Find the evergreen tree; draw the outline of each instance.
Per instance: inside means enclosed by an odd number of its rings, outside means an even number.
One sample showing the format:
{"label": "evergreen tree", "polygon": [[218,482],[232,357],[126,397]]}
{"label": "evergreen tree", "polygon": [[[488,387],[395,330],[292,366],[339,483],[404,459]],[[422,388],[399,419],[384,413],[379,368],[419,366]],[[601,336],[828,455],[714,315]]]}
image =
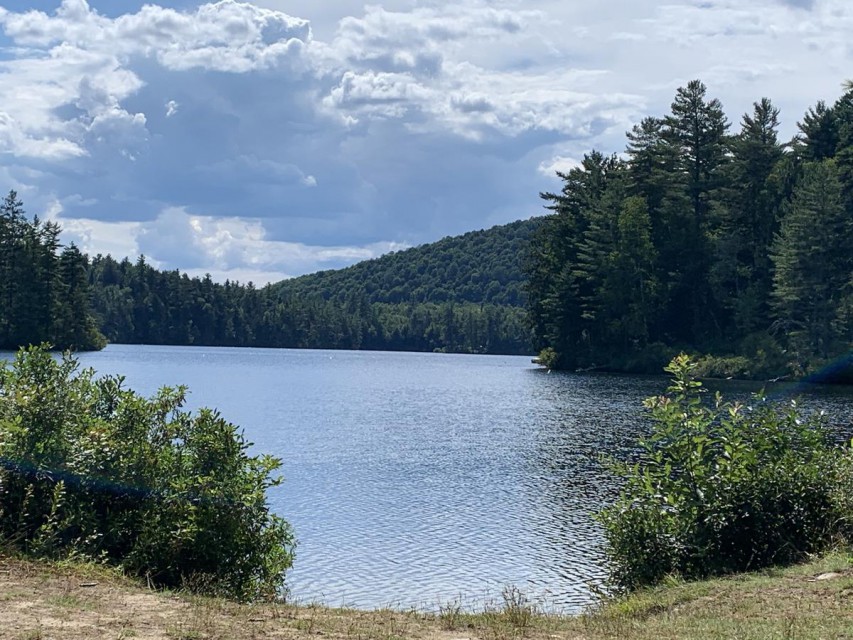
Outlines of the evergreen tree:
{"label": "evergreen tree", "polygon": [[[31,344],[53,342],[56,346],[86,349],[103,347],[104,342],[89,311],[89,289],[86,260],[75,247],[58,256],[60,227],[54,222],[43,223],[37,216],[31,221],[27,220],[22,203],[13,190],[0,202],[0,348],[13,349]],[[68,263],[73,253],[75,259],[82,262],[72,271]],[[72,323],[79,323],[86,331],[75,330]]]}
{"label": "evergreen tree", "polygon": [[802,122],[798,123],[800,134],[797,139],[802,147],[801,154],[807,161],[819,161],[834,157],[839,143],[838,125],[834,111],[826,106],[825,101],[819,101],[815,107],[811,107],[805,115]]}
{"label": "evergreen tree", "polygon": [[775,270],[772,294],[777,326],[785,332],[791,346],[799,353],[801,365],[812,353],[821,358],[829,357],[838,347],[839,328],[835,324],[843,292],[851,277],[851,257],[853,253],[853,239],[850,219],[846,216],[842,202],[841,188],[834,161],[825,160],[806,165],[802,179],[795,190],[793,199],[785,208],[780,231],[776,236],[772,254]]}
{"label": "evergreen tree", "polygon": [[722,168],[726,161],[728,151],[726,133],[729,126],[720,102],[716,99],[706,100],[707,88],[701,81],[695,80],[678,89],[671,108],[672,114],[664,118],[663,136],[679,153],[679,163],[675,170],[684,176],[692,210],[692,224],[698,237],[706,224],[712,194],[722,183]]}
{"label": "evergreen tree", "polygon": [[844,194],[845,206],[849,216],[853,219],[853,89],[849,88],[846,92],[833,106],[838,134],[838,142],[836,150],[836,160]]}
{"label": "evergreen tree", "polygon": [[[718,99],[706,100],[707,88],[701,81],[695,80],[678,89],[669,115],[664,118],[662,134],[678,158],[672,177],[671,212],[667,216],[666,225],[682,230],[673,240],[674,249],[663,256],[669,261],[668,268],[676,274],[670,284],[671,312],[668,322],[669,326],[686,328],[688,335],[701,342],[718,337],[722,330],[718,311],[710,287],[708,274],[712,261],[711,237],[715,232],[710,215],[712,204],[723,184],[725,167],[729,152],[727,135],[728,123]],[[688,202],[686,212],[682,204],[682,197]]]}
{"label": "evergreen tree", "polygon": [[634,195],[638,195],[644,198],[650,211],[659,212],[668,196],[672,183],[672,177],[678,158],[677,150],[667,142],[664,136],[664,122],[661,118],[646,117],[627,134],[628,142],[627,148],[628,168],[631,180],[631,189]]}
{"label": "evergreen tree", "polygon": [[635,196],[624,200],[620,209],[617,226],[617,242],[612,259],[613,266],[608,289],[613,292],[609,301],[611,324],[615,329],[615,344],[619,344],[622,355],[646,346],[659,308],[661,288],[656,274],[657,252],[652,242],[651,221],[645,199]]}
{"label": "evergreen tree", "polygon": [[616,181],[621,169],[620,160],[593,152],[585,156],[580,166],[566,173],[557,173],[565,181],[560,194],[547,193],[541,194],[554,214],[541,228],[534,238],[527,268],[530,279],[528,289],[530,318],[535,334],[543,338],[537,346],[549,346],[555,350],[562,366],[574,367],[585,363],[592,353],[597,285],[593,278],[598,242],[604,242],[595,212],[602,212],[602,201],[611,184]]}
{"label": "evergreen tree", "polygon": [[0,203],[0,348],[8,349],[17,347],[19,334],[21,330],[20,312],[28,281],[28,276],[26,267],[24,238],[26,234],[27,226],[24,214],[23,203],[19,200],[15,191],[10,191]]}
{"label": "evergreen tree", "polygon": [[718,230],[714,237],[715,254],[711,277],[718,303],[732,314],[733,329],[743,336],[760,328],[768,316],[767,306],[772,276],[769,249],[778,228],[778,216],[783,197],[774,178],[784,150],[778,141],[779,111],[767,98],[754,104],[753,114],[745,114],[742,119],[741,132],[732,141],[732,159],[726,175],[728,185],[718,209]]}
{"label": "evergreen tree", "polygon": [[25,261],[28,273],[25,277],[25,291],[16,313],[18,323],[18,330],[12,341],[18,344],[39,344],[51,341],[53,318],[57,302],[56,296],[59,237],[60,230],[58,225],[52,222],[42,223],[36,215],[32,223],[26,225],[24,239]]}
{"label": "evergreen tree", "polygon": [[778,142],[779,111],[768,98],[758,101],[742,119],[739,133],[731,138],[720,102],[707,99],[705,85],[695,80],[677,91],[670,116],[645,118],[628,133],[627,159],[605,172],[589,157],[581,168],[563,175],[563,192],[545,195],[554,213],[539,234],[529,266],[529,313],[537,348],[548,349],[548,363],[568,367],[603,364],[620,368],[646,361],[653,371],[664,364],[666,348],[712,350],[723,357],[709,359],[711,370],[724,375],[728,367],[779,375],[785,352],[798,354],[801,365],[845,351],[853,342],[853,108],[853,90],[847,85],[845,95],[830,108],[820,101],[799,124],[801,133],[789,146]]}
{"label": "evergreen tree", "polygon": [[59,260],[59,292],[54,327],[54,345],[61,349],[84,350],[99,349],[104,347],[106,340],[99,331],[90,310],[90,294],[87,276],[88,262],[86,258],[73,243],[62,251]]}

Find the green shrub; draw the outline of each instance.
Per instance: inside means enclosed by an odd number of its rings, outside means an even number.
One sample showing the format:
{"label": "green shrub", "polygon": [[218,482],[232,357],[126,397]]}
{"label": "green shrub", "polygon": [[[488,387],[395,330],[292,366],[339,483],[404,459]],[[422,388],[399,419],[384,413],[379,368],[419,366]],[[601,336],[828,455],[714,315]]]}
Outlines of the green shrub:
{"label": "green shrub", "polygon": [[68,355],[57,361],[43,347],[20,350],[11,366],[0,369],[0,536],[26,553],[48,557],[80,556],[117,564],[133,574],[144,575],[156,585],[199,589],[238,599],[274,597],[282,587],[285,570],[291,566],[294,540],[289,524],[269,511],[265,491],[279,482],[271,476],[281,463],[270,456],[248,456],[249,442],[215,411],[204,409],[194,415],[182,409],[186,390],[164,388],[148,400],[122,387],[122,377],[95,378],[92,370],[79,371],[78,362]]}
{"label": "green shrub", "polygon": [[559,368],[560,360],[560,356],[552,347],[548,347],[542,350],[541,350],[538,356],[534,361],[536,363],[549,369],[554,369]]}
{"label": "green shrub", "polygon": [[832,445],[822,416],[802,416],[794,403],[783,409],[755,396],[753,406],[724,402],[718,394],[712,404],[702,403],[702,385],[692,377],[696,365],[685,355],[676,357],[666,370],[675,376],[667,395],[646,400],[654,425],[651,435],[640,441],[638,462],[613,465],[626,482],[620,498],[599,516],[605,530],[612,582],[616,588],[629,589],[652,584],[674,572],[690,579],[798,561],[808,554],[823,550],[841,530],[849,513],[850,498],[839,479],[846,477],[850,484],[849,453]]}
{"label": "green shrub", "polygon": [[784,351],[773,337],[764,332],[757,332],[748,335],[741,341],[736,355],[706,355],[697,357],[694,375],[700,378],[773,379],[786,377],[796,374],[801,376],[804,372],[793,367],[789,361],[791,356]]}
{"label": "green shrub", "polygon": [[696,368],[693,374],[701,378],[733,378],[748,379],[754,377],[751,370],[753,364],[746,356],[734,356],[724,357],[708,355],[700,358],[696,361]]}

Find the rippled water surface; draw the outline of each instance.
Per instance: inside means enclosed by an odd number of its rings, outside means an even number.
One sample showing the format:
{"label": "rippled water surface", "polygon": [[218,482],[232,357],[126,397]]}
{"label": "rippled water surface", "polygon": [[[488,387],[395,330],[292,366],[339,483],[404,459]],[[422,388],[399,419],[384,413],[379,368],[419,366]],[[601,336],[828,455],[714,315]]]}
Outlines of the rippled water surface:
{"label": "rippled water surface", "polygon": [[[287,576],[292,596],[300,601],[363,607],[432,608],[455,599],[474,607],[499,599],[503,587],[512,584],[551,609],[577,611],[590,601],[590,586],[603,578],[600,531],[590,516],[615,492],[597,462],[598,454],[625,451],[644,428],[639,401],[664,389],[664,378],[623,376],[548,374],[534,367],[526,357],[474,356],[434,354],[124,346],[112,345],[101,352],[81,355],[82,362],[102,373],[123,373],[129,387],[149,395],[161,385],[189,385],[191,407],[216,406],[228,419],[242,426],[257,449],[283,458],[286,482],[270,495],[274,510],[293,523],[299,542],[295,567]],[[819,402],[850,414],[850,392],[822,392]],[[735,392],[746,393],[750,387],[737,386]]]}

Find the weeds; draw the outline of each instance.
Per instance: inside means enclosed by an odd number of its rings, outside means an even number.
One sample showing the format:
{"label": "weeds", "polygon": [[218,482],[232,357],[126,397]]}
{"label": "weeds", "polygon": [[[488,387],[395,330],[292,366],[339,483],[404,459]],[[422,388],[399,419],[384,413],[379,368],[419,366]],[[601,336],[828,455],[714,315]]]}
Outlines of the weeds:
{"label": "weeds", "polygon": [[512,586],[508,586],[503,589],[502,596],[504,605],[503,608],[503,613],[507,621],[513,626],[520,629],[530,626],[531,621],[535,613],[535,608],[524,593],[519,588]]}
{"label": "weeds", "polygon": [[439,610],[438,617],[441,623],[442,628],[449,630],[456,630],[459,626],[462,613],[462,607],[460,599],[456,599],[445,603],[440,603],[438,608]]}

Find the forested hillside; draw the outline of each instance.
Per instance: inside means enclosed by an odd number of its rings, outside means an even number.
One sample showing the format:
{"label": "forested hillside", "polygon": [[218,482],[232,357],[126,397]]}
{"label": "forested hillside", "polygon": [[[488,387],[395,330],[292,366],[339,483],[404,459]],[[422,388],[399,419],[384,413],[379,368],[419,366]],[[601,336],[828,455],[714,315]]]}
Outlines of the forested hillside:
{"label": "forested hillside", "polygon": [[111,342],[184,345],[189,344],[274,347],[431,351],[522,354],[531,352],[531,336],[523,303],[522,263],[538,220],[532,219],[480,231],[388,255],[341,270],[322,272],[260,288],[228,282],[219,285],[208,278],[191,278],[177,271],[158,271],[141,258],[135,262],[98,256],[92,262],[90,272],[93,307],[105,335]]}
{"label": "forested hillside", "polygon": [[231,282],[215,283],[210,277],[192,278],[178,271],[159,271],[141,257],[135,261],[100,256],[90,259],[72,246],[59,252],[59,226],[24,219],[22,205],[12,192],[3,206],[0,233],[0,268],[4,277],[0,290],[4,302],[0,310],[0,348],[45,342],[81,349],[98,348],[107,340],[116,343],[433,351],[473,353],[531,353],[531,335],[522,303],[520,262],[537,221],[525,221],[444,240],[339,271],[331,271],[263,288]]}
{"label": "forested hillside", "polygon": [[779,111],[768,98],[759,100],[734,131],[718,100],[710,98],[703,83],[695,81],[678,90],[669,114],[645,119],[630,131],[624,156],[588,153],[580,167],[562,175],[562,191],[542,195],[553,213],[537,233],[529,262],[529,309],[538,347],[546,364],[567,368],[600,367],[633,370],[657,370],[676,349],[716,354],[702,362],[706,372],[721,375],[798,375],[814,371],[850,351],[853,340],[853,86],[832,106],[819,101],[801,120],[797,137],[787,143],[778,139]]}
{"label": "forested hillside", "polygon": [[363,291],[355,290],[328,300],[317,294],[292,294],[271,285],[260,289],[231,282],[215,283],[209,278],[191,278],[177,271],[159,271],[141,258],[134,262],[98,256],[91,263],[92,306],[104,333],[111,342],[136,344],[205,345],[269,347],[432,351],[475,353],[529,353],[531,341],[524,308],[489,304],[423,303],[387,304],[370,302]]}
{"label": "forested hillside", "polygon": [[443,239],[437,242],[385,255],[344,269],[324,271],[281,282],[275,287],[284,294],[303,296],[321,295],[323,299],[344,302],[353,291],[363,291],[369,303],[488,303],[498,305],[523,306],[525,300],[523,262],[532,235],[541,224],[542,218],[533,218]]}

